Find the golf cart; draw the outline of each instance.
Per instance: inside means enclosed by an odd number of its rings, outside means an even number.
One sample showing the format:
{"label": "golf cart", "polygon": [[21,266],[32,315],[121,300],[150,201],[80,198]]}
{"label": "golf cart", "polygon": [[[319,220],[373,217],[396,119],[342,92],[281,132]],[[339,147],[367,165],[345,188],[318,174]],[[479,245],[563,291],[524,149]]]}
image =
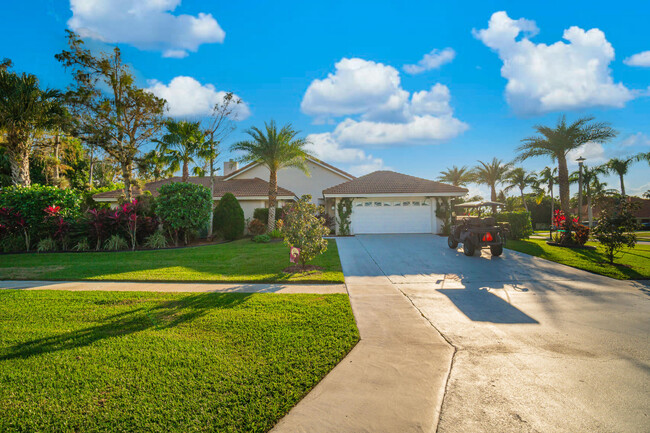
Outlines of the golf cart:
{"label": "golf cart", "polygon": [[490,251],[493,256],[500,256],[502,253],[506,237],[504,225],[497,224],[494,217],[481,217],[482,208],[486,207],[499,206],[503,208],[504,204],[496,202],[484,201],[486,202],[469,202],[455,205],[456,210],[465,209],[476,209],[478,215],[457,215],[453,217],[453,224],[451,228],[451,232],[448,238],[448,244],[449,248],[456,249],[459,243],[463,243],[463,251],[466,256],[473,256],[476,250],[489,247]]}

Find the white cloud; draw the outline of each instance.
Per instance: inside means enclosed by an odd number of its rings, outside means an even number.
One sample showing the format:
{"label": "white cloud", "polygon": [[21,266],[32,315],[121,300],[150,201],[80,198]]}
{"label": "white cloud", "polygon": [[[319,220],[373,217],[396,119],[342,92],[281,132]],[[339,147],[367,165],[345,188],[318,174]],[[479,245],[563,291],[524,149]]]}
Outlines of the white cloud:
{"label": "white cloud", "polygon": [[581,156],[586,159],[585,164],[592,166],[598,165],[604,163],[607,159],[603,145],[601,143],[589,142],[577,148],[568,152],[567,155],[567,161],[569,164],[577,166],[579,164],[575,161]]}
{"label": "white cloud", "polygon": [[183,14],[179,15],[172,14],[175,8],[180,5],[181,0],[70,0],[70,5],[73,15],[68,21],[68,26],[83,37],[91,38],[111,43],[126,43],[145,50],[162,51],[165,57],[181,58],[187,56],[189,52],[195,52],[202,43],[223,43],[226,34],[211,14],[200,13],[196,16]]}
{"label": "white cloud", "polygon": [[636,134],[632,134],[627,137],[620,143],[621,147],[645,146],[650,146],[650,138],[645,134],[641,132],[637,132]]}
{"label": "white cloud", "polygon": [[474,36],[497,52],[503,63],[500,74],[508,80],[506,88],[506,96],[509,103],[516,112],[522,114],[533,114],[559,110],[577,109],[596,106],[611,107],[623,107],[625,103],[634,97],[633,93],[622,84],[613,82],[609,65],[614,58],[614,50],[602,31],[595,28],[587,31],[575,26],[564,31],[563,37],[568,43],[559,41],[551,45],[533,43],[529,39],[537,34],[538,30],[534,22],[525,19],[513,20],[504,11],[494,13],[490,19],[488,28],[473,32]]}
{"label": "white cloud", "polygon": [[424,57],[416,64],[408,64],[403,67],[404,71],[410,74],[417,74],[434,69],[440,68],[443,64],[450,63],[455,57],[455,51],[451,48],[446,48],[442,50],[434,49],[429,53],[424,55]]}
{"label": "white cloud", "polygon": [[650,67],[650,51],[645,51],[633,55],[623,60],[624,63],[630,66]]}
{"label": "white cloud", "polygon": [[[222,101],[227,92],[219,91],[211,84],[202,85],[199,81],[191,77],[185,76],[177,76],[170,81],[168,85],[156,80],[150,80],[147,90],[159,97],[166,99],[168,103],[169,115],[173,117],[184,117],[203,116],[211,114],[213,108],[216,103]],[[244,102],[237,105],[237,120],[242,120],[246,118],[251,114],[248,105]]]}
{"label": "white cloud", "polygon": [[349,164],[349,170],[353,175],[358,176],[382,169],[386,168],[382,159],[373,157],[360,149],[344,147],[333,137],[331,133],[322,133],[318,134],[311,134],[306,137],[309,142],[307,148],[312,154],[318,158],[331,163]]}
{"label": "white cloud", "polygon": [[449,90],[445,85],[437,83],[428,90],[424,90],[411,94],[402,88],[399,72],[390,66],[357,58],[340,60],[335,66],[335,71],[322,80],[314,80],[307,89],[301,105],[302,111],[315,117],[319,120],[349,116],[340,122],[333,132],[332,137],[339,143],[376,146],[392,144],[430,144],[457,136],[467,129],[468,125],[453,117],[453,111],[450,105],[451,95]]}

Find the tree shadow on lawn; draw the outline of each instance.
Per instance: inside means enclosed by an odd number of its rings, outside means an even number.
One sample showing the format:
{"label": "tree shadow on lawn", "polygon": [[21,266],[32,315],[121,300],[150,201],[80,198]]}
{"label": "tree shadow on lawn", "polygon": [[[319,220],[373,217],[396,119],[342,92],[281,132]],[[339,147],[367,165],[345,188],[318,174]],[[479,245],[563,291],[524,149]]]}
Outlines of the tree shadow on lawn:
{"label": "tree shadow on lawn", "polygon": [[245,302],[253,294],[247,293],[203,293],[161,303],[151,308],[140,307],[104,318],[102,324],[61,334],[20,343],[8,348],[8,352],[0,356],[0,361],[22,358],[27,358],[45,353],[57,352],[90,345],[98,341],[115,337],[121,337],[154,328],[158,330],[171,328],[196,319],[207,314],[210,310],[232,308]]}
{"label": "tree shadow on lawn", "polygon": [[[612,267],[621,273],[626,276],[626,278],[631,280],[638,279],[644,279],[648,277],[634,269],[632,265],[628,265],[616,262],[616,260],[621,258],[625,255],[631,255],[643,258],[648,258],[644,255],[635,253],[631,250],[623,251],[615,258],[615,262],[611,265],[602,251],[596,250],[590,250],[574,249],[574,251],[584,259],[601,268]],[[587,269],[585,270],[589,271],[591,270]]]}

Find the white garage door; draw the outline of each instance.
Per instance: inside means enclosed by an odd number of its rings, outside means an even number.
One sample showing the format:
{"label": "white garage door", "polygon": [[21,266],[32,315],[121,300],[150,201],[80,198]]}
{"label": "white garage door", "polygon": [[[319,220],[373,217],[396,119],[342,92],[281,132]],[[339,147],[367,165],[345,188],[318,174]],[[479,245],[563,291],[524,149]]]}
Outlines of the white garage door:
{"label": "white garage door", "polygon": [[419,199],[405,199],[403,200],[395,200],[373,201],[368,200],[354,201],[351,219],[351,227],[354,234],[408,233],[432,233],[432,212],[430,200]]}

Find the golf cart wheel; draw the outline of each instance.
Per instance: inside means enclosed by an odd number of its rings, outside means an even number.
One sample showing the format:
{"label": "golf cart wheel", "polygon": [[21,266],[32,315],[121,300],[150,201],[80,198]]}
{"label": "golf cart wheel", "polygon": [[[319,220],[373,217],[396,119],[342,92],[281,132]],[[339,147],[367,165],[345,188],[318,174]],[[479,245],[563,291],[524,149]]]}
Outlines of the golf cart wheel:
{"label": "golf cart wheel", "polygon": [[455,238],[453,234],[452,234],[448,236],[448,244],[449,248],[454,249],[456,249],[458,245],[458,242]]}
{"label": "golf cart wheel", "polygon": [[471,238],[467,238],[463,244],[463,251],[466,256],[473,256],[475,252],[475,246],[473,241]]}
{"label": "golf cart wheel", "polygon": [[494,245],[490,246],[491,255],[494,256],[499,256],[502,254],[503,250],[503,245]]}

